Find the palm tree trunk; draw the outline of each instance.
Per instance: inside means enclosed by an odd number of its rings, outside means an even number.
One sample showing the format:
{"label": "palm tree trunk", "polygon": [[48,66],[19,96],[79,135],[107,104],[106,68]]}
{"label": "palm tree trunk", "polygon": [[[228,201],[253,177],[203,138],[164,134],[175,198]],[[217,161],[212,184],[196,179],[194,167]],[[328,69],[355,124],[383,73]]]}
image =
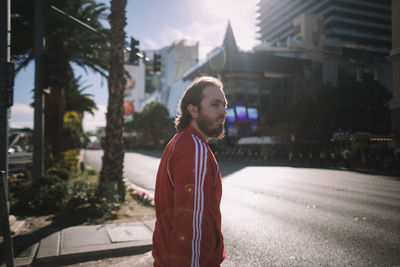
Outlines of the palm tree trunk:
{"label": "palm tree trunk", "polygon": [[57,165],[62,158],[62,154],[64,138],[63,133],[64,133],[63,124],[64,126],[65,103],[65,95],[66,85],[71,81],[71,71],[68,60],[60,60],[59,67],[57,83],[55,87],[51,89],[50,94],[46,95],[45,102],[45,144],[46,148],[45,153],[45,169],[48,169]]}
{"label": "palm tree trunk", "polygon": [[[118,201],[124,201],[125,197],[125,190],[122,178],[124,153],[123,150],[123,96],[125,84],[124,73],[124,47],[126,19],[125,10],[127,0],[111,0],[111,13],[109,17],[109,21],[111,26],[110,38],[109,70],[108,85],[109,91],[108,108],[106,116],[107,123],[105,131],[104,154],[102,160],[102,169],[100,174],[99,189],[99,194],[104,197],[115,199],[115,193],[118,193]],[[118,192],[115,192],[116,187]]]}

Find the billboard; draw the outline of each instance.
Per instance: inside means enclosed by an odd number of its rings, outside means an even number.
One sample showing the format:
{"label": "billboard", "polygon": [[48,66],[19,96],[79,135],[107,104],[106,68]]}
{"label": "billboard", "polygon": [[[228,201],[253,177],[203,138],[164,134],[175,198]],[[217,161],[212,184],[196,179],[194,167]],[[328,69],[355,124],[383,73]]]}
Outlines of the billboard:
{"label": "billboard", "polygon": [[252,132],[254,133],[255,130],[258,126],[258,109],[255,107],[249,107],[247,108],[248,120],[249,120],[251,124]]}
{"label": "billboard", "polygon": [[234,108],[227,108],[226,111],[227,112],[226,115],[226,120],[228,124],[230,123],[234,123],[236,122],[236,118]]}
{"label": "billboard", "polygon": [[237,104],[233,107],[227,108],[226,112],[226,123],[227,133],[228,137],[233,137],[237,136],[238,132],[237,127],[237,123],[244,122],[250,122],[251,128],[250,135],[254,135],[255,131],[258,126],[258,120],[259,116],[257,107],[248,107],[243,104]]}
{"label": "billboard", "polygon": [[246,107],[246,106],[242,104],[239,104],[235,105],[235,109],[238,123],[239,122],[245,121],[247,120]]}

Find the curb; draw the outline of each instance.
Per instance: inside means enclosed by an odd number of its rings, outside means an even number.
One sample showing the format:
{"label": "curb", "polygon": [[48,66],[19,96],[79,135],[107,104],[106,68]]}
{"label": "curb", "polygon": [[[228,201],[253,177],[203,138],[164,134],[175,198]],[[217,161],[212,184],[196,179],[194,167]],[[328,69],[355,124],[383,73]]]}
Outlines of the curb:
{"label": "curb", "polygon": [[152,244],[144,241],[136,241],[134,242],[125,242],[117,244],[107,245],[101,245],[71,249],[67,251],[60,255],[51,257],[38,257],[33,261],[33,266],[58,266],[62,263],[63,265],[68,264],[80,263],[85,261],[96,260],[102,258],[123,256],[144,254],[152,249]]}

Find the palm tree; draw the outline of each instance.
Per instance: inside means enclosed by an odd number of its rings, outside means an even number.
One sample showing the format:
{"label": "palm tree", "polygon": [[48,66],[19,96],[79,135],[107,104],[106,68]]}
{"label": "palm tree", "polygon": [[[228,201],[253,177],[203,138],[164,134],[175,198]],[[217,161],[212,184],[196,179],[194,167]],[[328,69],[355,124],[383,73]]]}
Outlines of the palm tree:
{"label": "palm tree", "polygon": [[69,84],[66,91],[65,100],[65,104],[64,127],[63,131],[64,135],[64,141],[63,151],[82,147],[82,139],[87,139],[87,136],[84,134],[82,122],[83,121],[84,113],[87,112],[94,115],[93,111],[98,109],[93,99],[91,94],[83,93],[89,86],[82,87],[81,80],[81,76],[76,77],[78,78],[73,78]]}
{"label": "palm tree", "polygon": [[102,169],[100,174],[99,189],[100,195],[110,199],[114,197],[113,192],[107,189],[118,187],[118,201],[124,201],[125,197],[125,189],[122,179],[123,161],[124,157],[123,146],[123,97],[125,85],[124,72],[124,45],[125,35],[124,28],[126,25],[126,0],[111,0],[111,13],[109,17],[111,28],[110,34],[109,69],[108,85],[109,91],[108,108],[106,118],[107,122],[105,132],[104,153],[102,161]]}
{"label": "palm tree", "polygon": [[93,111],[98,109],[92,97],[94,95],[85,93],[83,92],[91,86],[87,86],[81,87],[81,76],[77,76],[79,77],[75,78],[70,82],[66,91],[66,96],[65,98],[66,102],[65,111],[76,111],[80,116],[82,120],[85,111],[92,115],[94,115]]}
{"label": "palm tree", "polygon": [[[46,157],[46,169],[60,160],[61,152],[63,145],[63,119],[65,111],[65,97],[66,89],[70,81],[74,78],[71,63],[73,63],[84,68],[89,68],[106,76],[108,45],[106,40],[99,36],[85,32],[68,23],[48,14],[46,28],[46,52],[53,55],[57,61],[57,66],[54,71],[57,78],[56,83],[53,87],[50,94],[46,96],[45,105],[45,125]],[[13,0],[12,11],[12,23],[13,39],[12,56],[16,63],[18,71],[28,65],[34,59],[33,32],[33,9],[34,1],[26,0]],[[101,23],[101,20],[106,18],[106,13],[107,7],[103,4],[98,3],[94,0],[55,0],[51,3],[58,8],[75,17],[104,33],[107,32]]]}

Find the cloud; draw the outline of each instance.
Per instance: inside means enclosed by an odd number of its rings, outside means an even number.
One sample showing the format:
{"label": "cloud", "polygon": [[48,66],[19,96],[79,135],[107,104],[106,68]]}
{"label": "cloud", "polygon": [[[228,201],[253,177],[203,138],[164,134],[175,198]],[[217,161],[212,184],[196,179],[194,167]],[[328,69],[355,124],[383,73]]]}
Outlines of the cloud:
{"label": "cloud", "polygon": [[[157,34],[152,33],[148,33],[142,39],[143,45],[151,49],[159,49],[163,47],[171,45],[174,41],[178,41],[182,39],[199,42],[199,59],[202,60],[206,58],[208,53],[212,51],[214,48],[222,45],[228,21],[230,21],[232,26],[237,45],[243,50],[251,50],[256,43],[257,2],[260,0],[220,0],[216,1],[212,0],[205,0],[203,1],[185,2],[177,12],[176,19],[172,19],[162,24],[157,30]],[[185,23],[175,23],[182,16],[186,17]]]}
{"label": "cloud", "polygon": [[159,49],[159,45],[158,45],[157,41],[154,40],[149,38],[143,38],[143,42],[145,45],[146,46],[150,48],[148,49]]}
{"label": "cloud", "polygon": [[171,45],[173,41],[178,40],[184,39],[185,37],[185,33],[179,30],[168,25],[164,25],[163,28],[162,32],[160,34],[160,40],[162,45],[164,46]]}
{"label": "cloud", "polygon": [[15,128],[25,128],[25,127],[29,128],[33,128],[33,122],[34,110],[31,106],[27,104],[15,103],[11,108],[11,116],[9,121],[10,127]]}
{"label": "cloud", "polygon": [[32,120],[30,120],[25,121],[10,121],[9,124],[10,128],[28,128],[33,129],[33,122]]}
{"label": "cloud", "polygon": [[26,104],[15,103],[11,108],[11,112],[13,116],[13,114],[20,116],[21,115],[32,115],[33,117],[34,110],[30,105]]}
{"label": "cloud", "polygon": [[106,118],[107,106],[105,105],[98,105],[98,110],[94,111],[94,116],[88,113],[85,113],[83,121],[83,125],[84,131],[95,131],[97,127],[105,127],[106,123]]}
{"label": "cloud", "polygon": [[[34,113],[34,109],[27,104],[16,103],[12,106],[11,111],[11,116],[9,121],[10,127],[15,128],[25,128],[25,127],[33,129]],[[106,124],[106,120],[105,116],[107,109],[107,105],[99,105],[98,107],[99,109],[94,112],[94,116],[86,112],[83,121],[83,126],[85,131],[95,131],[97,127],[104,127]]]}

